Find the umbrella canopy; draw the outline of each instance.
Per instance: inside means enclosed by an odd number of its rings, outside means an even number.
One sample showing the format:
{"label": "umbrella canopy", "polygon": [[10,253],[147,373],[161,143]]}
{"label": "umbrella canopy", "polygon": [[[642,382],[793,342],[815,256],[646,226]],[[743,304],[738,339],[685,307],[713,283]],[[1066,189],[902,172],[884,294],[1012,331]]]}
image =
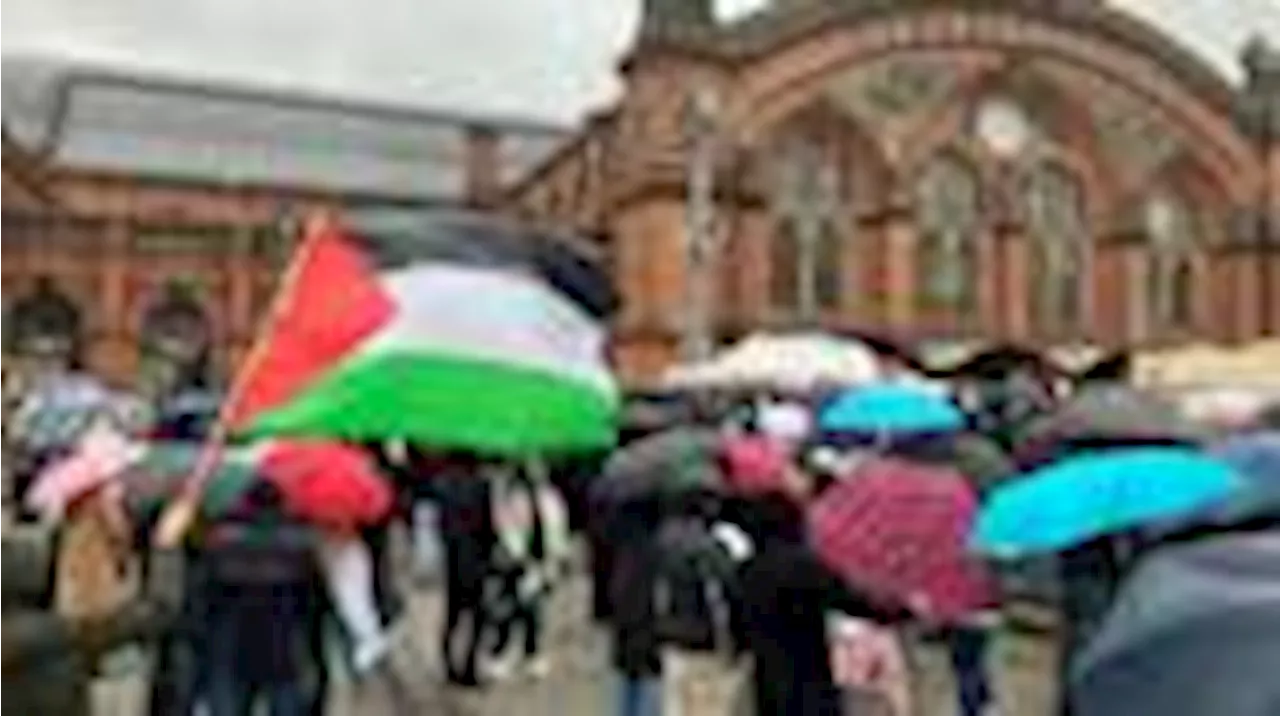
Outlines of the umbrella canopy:
{"label": "umbrella canopy", "polygon": [[985,553],[1004,558],[1061,550],[1103,535],[1128,530],[1188,513],[1227,496],[1240,485],[1234,471],[1222,461],[1189,448],[1165,447],[1137,447],[1106,450],[1071,458],[1033,471],[994,492],[985,503],[972,537],[975,548]]}
{"label": "umbrella canopy", "polygon": [[1166,716],[1271,716],[1280,712],[1280,580],[1280,531],[1273,530],[1249,534],[1226,534],[1190,544],[1163,548],[1146,558],[1126,582],[1099,633],[1074,666],[1070,694],[1074,713],[1086,716],[1145,713]]}
{"label": "umbrella canopy", "polygon": [[856,588],[897,605],[927,611],[928,617],[952,622],[993,603],[992,579],[985,566],[966,551],[964,536],[970,528],[977,509],[976,497],[962,476],[952,470],[894,459],[876,459],[860,464],[855,473],[823,493],[808,515],[809,537],[821,561]]}
{"label": "umbrella canopy", "polygon": [[1241,435],[1230,438],[1211,447],[1209,453],[1234,468],[1243,481],[1241,489],[1231,494],[1223,501],[1214,504],[1185,518],[1172,521],[1166,525],[1159,525],[1155,532],[1157,536],[1190,528],[1226,527],[1280,514],[1280,432],[1269,431]]}
{"label": "umbrella canopy", "polygon": [[1152,442],[1170,442],[1198,444],[1213,438],[1210,430],[1189,420],[1176,406],[1150,395],[1121,386],[1086,387],[1061,408],[1046,416],[1033,419],[1022,429],[1017,431],[1012,440],[1015,459],[1022,465],[1038,464],[1051,456],[1065,444],[1090,444]]}
{"label": "umbrella canopy", "polygon": [[842,340],[825,334],[770,335],[758,334],[749,337],[706,363],[677,366],[665,375],[662,382],[668,387],[683,389],[773,389],[791,392],[807,392],[824,387],[858,384],[876,379],[880,372],[878,359],[874,351],[857,341]]}
{"label": "umbrella canopy", "polygon": [[682,428],[672,429],[640,439],[617,451],[605,465],[602,476],[590,486],[589,495],[594,503],[616,505],[645,498],[719,489],[723,481],[718,462],[721,440],[718,432],[708,428]]}
{"label": "umbrella canopy", "polygon": [[[159,508],[178,494],[197,465],[204,445],[196,442],[182,441],[150,441],[141,444],[145,451],[138,462],[123,477],[127,500],[142,512],[149,512]],[[238,446],[221,447],[215,467],[204,485],[200,505],[201,515],[208,519],[218,519],[230,512],[259,479],[257,467],[264,444],[250,447]]]}
{"label": "umbrella canopy", "polygon": [[28,508],[49,517],[60,517],[72,503],[109,483],[140,457],[140,450],[106,422],[99,421],[93,424],[83,436],[71,455],[48,466],[39,473],[26,496]]}
{"label": "umbrella canopy", "polygon": [[1261,413],[1277,396],[1276,388],[1266,389],[1224,386],[1205,389],[1191,390],[1180,396],[1179,403],[1184,413],[1193,420],[1227,429],[1245,428],[1256,424]]}
{"label": "umbrella canopy", "polygon": [[15,411],[12,421],[15,442],[29,449],[40,450],[73,445],[94,420],[105,415],[121,423],[128,422],[126,415],[136,409],[124,397],[111,391],[95,378],[80,374],[69,374],[48,379],[35,386],[25,397]]}
{"label": "umbrella canopy", "polygon": [[260,463],[262,473],[281,491],[287,511],[297,518],[316,525],[344,530],[350,530],[377,522],[385,517],[392,508],[393,494],[388,482],[381,477],[371,457],[360,449],[339,443],[324,441],[279,441],[270,444],[263,452]]}
{"label": "umbrella canopy", "polygon": [[985,495],[1017,474],[1017,468],[1004,450],[992,440],[975,433],[962,433],[953,435],[929,436],[892,442],[886,449],[889,454],[923,463],[944,465],[954,469],[966,477],[979,495]]}
{"label": "umbrella canopy", "polygon": [[934,390],[909,382],[892,382],[875,384],[852,388],[840,394],[821,410],[818,421],[823,432],[842,432],[871,434],[941,432],[961,429],[966,424],[966,415],[947,398]]}

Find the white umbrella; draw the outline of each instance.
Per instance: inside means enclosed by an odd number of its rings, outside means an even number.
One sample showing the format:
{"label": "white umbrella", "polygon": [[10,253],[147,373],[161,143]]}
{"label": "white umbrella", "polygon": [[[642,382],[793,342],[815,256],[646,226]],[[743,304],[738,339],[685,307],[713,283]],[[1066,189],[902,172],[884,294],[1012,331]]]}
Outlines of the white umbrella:
{"label": "white umbrella", "polygon": [[1180,397],[1181,408],[1186,415],[1194,420],[1226,427],[1247,425],[1253,422],[1266,407],[1280,396],[1280,392],[1274,389],[1233,387],[1224,386],[1190,391]]}
{"label": "white umbrella", "polygon": [[860,342],[835,338],[824,333],[780,335],[758,334],[749,337],[706,363],[678,366],[667,373],[663,382],[667,387],[681,389],[771,388],[792,391],[809,391],[819,387],[855,385],[875,380],[881,375],[876,353]]}

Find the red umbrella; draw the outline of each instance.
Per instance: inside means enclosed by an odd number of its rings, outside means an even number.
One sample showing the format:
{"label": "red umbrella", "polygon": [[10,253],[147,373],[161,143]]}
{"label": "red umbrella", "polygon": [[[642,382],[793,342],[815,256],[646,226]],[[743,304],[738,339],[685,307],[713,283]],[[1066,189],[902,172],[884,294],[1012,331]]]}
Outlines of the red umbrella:
{"label": "red umbrella", "polygon": [[269,446],[261,459],[261,471],[281,492],[287,509],[300,519],[325,527],[346,531],[378,522],[390,512],[393,502],[392,490],[378,472],[372,460],[361,450],[338,443],[321,441],[278,441]]}
{"label": "red umbrella", "polygon": [[900,460],[879,458],[860,464],[855,473],[828,489],[812,507],[808,516],[810,539],[821,561],[853,586],[870,596],[921,612],[923,616],[950,623],[994,603],[993,579],[986,566],[967,552],[966,541],[977,510],[977,498],[961,474],[947,467],[931,466]]}

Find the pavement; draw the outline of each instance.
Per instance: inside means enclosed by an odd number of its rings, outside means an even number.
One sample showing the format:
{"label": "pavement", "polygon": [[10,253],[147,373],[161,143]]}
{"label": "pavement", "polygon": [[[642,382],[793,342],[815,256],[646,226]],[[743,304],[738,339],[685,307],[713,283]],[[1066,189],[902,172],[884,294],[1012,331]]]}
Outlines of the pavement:
{"label": "pavement", "polygon": [[[593,625],[590,615],[589,584],[580,577],[561,588],[548,608],[546,643],[553,671],[546,679],[517,679],[482,689],[466,690],[447,689],[442,685],[438,661],[433,654],[442,617],[442,600],[435,590],[414,592],[402,636],[421,635],[418,643],[426,647],[420,655],[425,675],[419,683],[432,703],[398,710],[404,713],[427,713],[454,716],[595,716],[610,713],[616,683],[610,669],[605,635]],[[1053,712],[1053,681],[1056,671],[1051,640],[1043,633],[1008,630],[996,639],[990,658],[995,671],[999,716],[1047,716]],[[916,716],[954,716],[954,685],[946,652],[935,644],[911,640],[909,657],[913,665]],[[398,712],[384,685],[368,684],[361,687],[344,687],[338,695],[334,716],[363,716],[367,714],[394,714]]]}
{"label": "pavement", "polygon": [[[482,689],[456,689],[445,687],[436,647],[443,622],[443,598],[438,588],[404,585],[409,595],[406,615],[397,627],[398,645],[390,674],[360,684],[339,682],[333,692],[332,716],[391,716],[425,714],[436,716],[597,716],[611,713],[616,683],[611,671],[605,634],[595,626],[590,614],[590,586],[585,576],[576,576],[560,587],[547,607],[544,644],[551,661],[551,673],[544,679],[519,678]],[[1047,716],[1053,712],[1053,681],[1056,670],[1051,639],[1045,631],[1020,629],[1003,631],[995,641],[989,660],[995,672],[999,716]],[[908,638],[916,707],[912,716],[954,716],[954,687],[947,655],[939,646]],[[136,675],[101,683],[94,716],[135,716],[145,712],[141,707],[145,680]],[[718,714],[685,714],[689,716],[722,716]]]}

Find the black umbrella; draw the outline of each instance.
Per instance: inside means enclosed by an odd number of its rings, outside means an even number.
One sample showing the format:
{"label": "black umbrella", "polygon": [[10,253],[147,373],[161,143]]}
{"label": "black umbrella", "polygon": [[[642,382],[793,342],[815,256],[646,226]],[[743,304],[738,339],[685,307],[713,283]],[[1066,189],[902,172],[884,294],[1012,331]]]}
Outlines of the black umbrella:
{"label": "black umbrella", "polygon": [[698,493],[713,493],[722,486],[723,477],[719,462],[721,440],[717,431],[711,428],[677,427],[638,440],[617,451],[605,464],[602,475],[589,486],[589,496],[593,504],[613,506],[644,499],[677,498]]}
{"label": "black umbrella", "polygon": [[1076,716],[1112,716],[1116,714],[1159,714],[1163,716],[1273,716],[1280,713],[1280,562],[1280,528],[1249,533],[1223,534],[1188,544],[1162,547],[1143,560],[1125,585],[1100,631],[1074,666],[1070,698]]}
{"label": "black umbrella", "polygon": [[498,267],[521,267],[530,269],[594,316],[603,318],[616,310],[619,301],[608,275],[600,263],[588,255],[582,239],[547,231],[526,228],[498,217],[459,211],[372,210],[355,212],[346,219],[346,226],[365,243],[383,265],[402,265],[410,260],[425,258],[472,265]]}

